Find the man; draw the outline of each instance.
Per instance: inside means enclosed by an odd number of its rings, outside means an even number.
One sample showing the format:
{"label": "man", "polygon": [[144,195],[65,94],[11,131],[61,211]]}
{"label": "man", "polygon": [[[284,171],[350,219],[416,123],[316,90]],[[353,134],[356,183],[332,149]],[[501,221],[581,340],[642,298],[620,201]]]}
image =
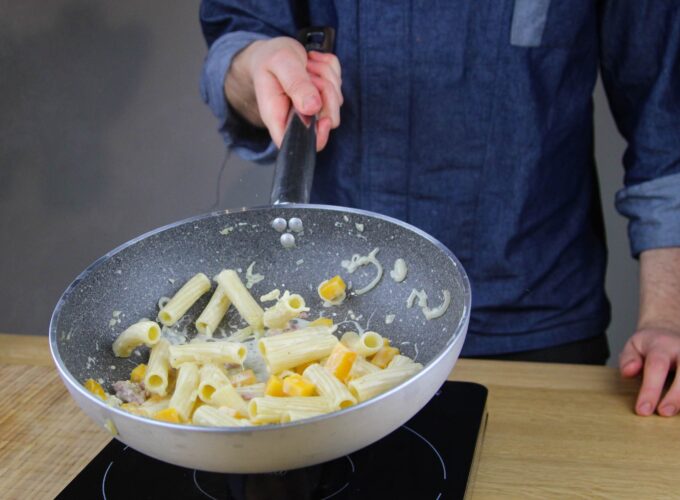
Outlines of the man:
{"label": "man", "polygon": [[[680,2],[669,0],[507,0],[432,2],[374,1],[263,2],[203,0],[201,22],[209,47],[201,87],[229,147],[252,161],[271,161],[280,143],[291,103],[303,114],[318,114],[318,159],[312,201],[369,209],[399,218],[427,231],[452,249],[465,266],[473,285],[473,312],[463,355],[553,361],[604,363],[609,354],[604,333],[609,321],[609,305],[603,289],[606,250],[593,153],[592,93],[599,66],[617,124],[630,145],[624,158],[625,187],[617,196],[617,209],[630,219],[631,251],[641,262],[641,294],[639,326],[619,356],[623,376],[644,375],[635,410],[641,415],[675,415],[680,407],[680,374],[664,394],[663,383],[680,358],[680,57]],[[325,24],[336,28],[336,56],[308,53],[292,38],[300,27]]]}

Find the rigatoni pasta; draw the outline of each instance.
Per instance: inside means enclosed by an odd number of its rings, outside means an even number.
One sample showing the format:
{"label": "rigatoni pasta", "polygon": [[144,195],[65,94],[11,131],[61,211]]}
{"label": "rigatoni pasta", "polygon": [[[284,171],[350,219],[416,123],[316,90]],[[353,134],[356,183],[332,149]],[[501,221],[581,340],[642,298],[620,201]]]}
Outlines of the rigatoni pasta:
{"label": "rigatoni pasta", "polygon": [[159,310],[158,318],[163,325],[170,326],[176,323],[202,295],[210,290],[211,284],[206,275],[202,273],[198,273],[185,283],[169,301]]}
{"label": "rigatoni pasta", "polygon": [[218,285],[210,300],[205,308],[197,319],[195,324],[198,332],[208,337],[212,337],[213,333],[226,313],[231,303],[230,299],[222,286]]}
{"label": "rigatoni pasta", "polygon": [[306,328],[298,331],[289,332],[274,336],[261,338],[258,343],[259,350],[267,363],[271,373],[277,373],[283,370],[293,368],[299,365],[324,358],[330,354],[338,341],[337,337],[331,334],[329,328],[322,326]]}
{"label": "rigatoni pasta", "polygon": [[168,384],[168,380],[170,364],[169,359],[169,351],[170,343],[165,339],[161,339],[151,350],[144,381],[145,387],[149,392],[165,397]]}
{"label": "rigatoni pasta", "polygon": [[112,346],[114,354],[118,357],[129,357],[133,350],[138,346],[143,344],[151,347],[157,343],[161,337],[161,330],[158,324],[152,321],[146,320],[142,320],[132,325],[125,330],[117,337]]}
{"label": "rigatoni pasta", "polygon": [[222,286],[229,299],[242,317],[252,328],[261,329],[263,326],[263,318],[264,312],[260,305],[257,303],[234,270],[222,270],[215,278],[218,284]]}
{"label": "rigatoni pasta", "polygon": [[170,363],[173,368],[178,368],[181,364],[189,362],[205,364],[206,363],[225,363],[242,364],[247,354],[247,349],[242,343],[232,342],[198,342],[194,343],[169,346],[169,357]]}
{"label": "rigatoni pasta", "polygon": [[[114,353],[121,357],[128,357],[136,347],[143,344],[151,348],[147,364],[139,363],[131,371],[129,380],[114,382],[115,396],[108,394],[93,378],[86,381],[85,387],[105,401],[131,413],[172,423],[208,426],[243,426],[287,423],[339,410],[365,401],[400,384],[422,369],[422,365],[405,356],[377,331],[345,332],[339,340],[335,333],[338,327],[329,317],[306,320],[309,310],[302,295],[276,290],[260,297],[262,302],[276,300],[275,304],[264,310],[246,288],[235,270],[225,269],[215,277],[217,285],[208,303],[194,323],[200,335],[190,340],[169,333],[167,326],[176,323],[200,296],[210,290],[210,282],[202,272],[194,276],[159,311],[159,320],[167,327],[163,329],[154,321],[142,320],[126,328],[113,342]],[[231,305],[248,325],[222,339],[211,338]],[[183,328],[189,318],[185,318],[178,328]],[[245,343],[251,337],[250,353]],[[229,323],[232,329],[244,326]]]}

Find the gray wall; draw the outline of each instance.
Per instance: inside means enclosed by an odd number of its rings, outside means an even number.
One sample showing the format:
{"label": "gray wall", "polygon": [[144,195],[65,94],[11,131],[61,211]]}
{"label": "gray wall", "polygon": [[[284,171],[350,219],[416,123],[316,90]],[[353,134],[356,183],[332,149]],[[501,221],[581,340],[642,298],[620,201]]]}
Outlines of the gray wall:
{"label": "gray wall", "polygon": [[[233,156],[220,176],[225,156],[224,147],[215,130],[215,121],[199,97],[198,81],[205,50],[197,18],[198,2],[101,2],[85,0],[67,0],[15,2],[0,0],[0,183],[0,302],[6,306],[0,317],[0,332],[46,334],[51,311],[63,289],[84,267],[109,250],[136,235],[172,221],[219,208],[266,204],[272,169],[250,165]],[[637,306],[637,267],[628,255],[624,221],[612,209],[613,193],[621,186],[622,170],[620,166],[623,144],[614,127],[600,89],[597,96],[597,153],[602,177],[603,199],[611,251],[607,285],[615,308],[611,331],[612,352],[616,353],[634,326]]]}

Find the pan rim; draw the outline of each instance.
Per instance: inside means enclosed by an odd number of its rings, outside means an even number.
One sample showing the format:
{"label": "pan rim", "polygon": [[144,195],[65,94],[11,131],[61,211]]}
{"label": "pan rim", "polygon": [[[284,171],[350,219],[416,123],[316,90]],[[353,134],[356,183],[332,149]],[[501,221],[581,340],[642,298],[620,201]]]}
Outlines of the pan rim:
{"label": "pan rim", "polygon": [[[428,372],[453,349],[461,334],[466,332],[471,314],[471,287],[467,273],[461,263],[452,251],[437,239],[419,228],[393,217],[362,209],[320,204],[281,203],[281,204],[218,210],[193,216],[158,227],[135,237],[116,247],[95,260],[88,266],[69,284],[61,295],[51,316],[48,335],[51,356],[61,376],[75,390],[103,410],[112,411],[119,416],[152,425],[174,430],[214,433],[238,433],[265,432],[319,422],[337,416],[362,409],[373,403],[389,397],[405,386],[424,376]],[[451,260],[460,273],[464,295],[463,312],[454,332],[449,338],[444,348],[434,357],[415,375],[389,390],[365,401],[345,408],[321,415],[287,423],[239,427],[212,427],[189,424],[176,424],[139,416],[111,406],[85,389],[65,366],[58,351],[56,326],[62,309],[67,299],[81,281],[116,254],[137,243],[154,235],[179,226],[216,216],[244,212],[278,210],[327,210],[345,214],[357,214],[386,221],[402,227],[428,241]]]}

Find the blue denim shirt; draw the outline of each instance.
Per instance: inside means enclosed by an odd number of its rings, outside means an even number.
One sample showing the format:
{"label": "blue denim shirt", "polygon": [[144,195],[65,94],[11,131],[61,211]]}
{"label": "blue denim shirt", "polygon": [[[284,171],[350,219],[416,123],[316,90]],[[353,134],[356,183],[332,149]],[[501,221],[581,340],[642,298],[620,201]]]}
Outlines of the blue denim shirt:
{"label": "blue denim shirt", "polygon": [[536,349],[587,338],[604,332],[609,322],[609,306],[604,290],[606,247],[593,150],[593,90],[599,66],[613,113],[628,146],[624,158],[625,186],[616,197],[617,210],[628,217],[632,255],[648,249],[680,244],[680,2],[661,0],[451,0],[447,2],[418,2],[411,0],[334,1],[286,2],[203,0],[200,19],[210,48],[202,77],[202,95],[217,117],[227,145],[247,159],[267,163],[276,153],[266,131],[253,128],[228,108],[223,92],[224,78],[233,56],[252,40],[296,33],[299,26],[326,25],[336,27],[336,52],[343,69],[341,124],[318,159],[312,201],[367,209],[400,218],[430,233],[452,249],[468,270],[473,288],[473,311],[464,355],[480,355]]}

